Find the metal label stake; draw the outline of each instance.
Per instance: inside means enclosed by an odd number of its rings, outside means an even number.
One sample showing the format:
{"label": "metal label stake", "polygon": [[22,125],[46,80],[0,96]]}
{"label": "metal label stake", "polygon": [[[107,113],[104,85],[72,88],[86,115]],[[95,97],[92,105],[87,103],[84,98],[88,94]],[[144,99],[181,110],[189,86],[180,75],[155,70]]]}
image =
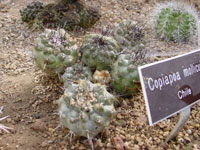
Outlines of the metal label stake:
{"label": "metal label stake", "polygon": [[180,111],[178,123],[176,125],[172,131],[171,131],[166,140],[166,142],[168,142],[174,138],[180,130],[181,130],[188,119],[190,115],[191,109],[190,105],[189,107],[185,108],[181,113]]}

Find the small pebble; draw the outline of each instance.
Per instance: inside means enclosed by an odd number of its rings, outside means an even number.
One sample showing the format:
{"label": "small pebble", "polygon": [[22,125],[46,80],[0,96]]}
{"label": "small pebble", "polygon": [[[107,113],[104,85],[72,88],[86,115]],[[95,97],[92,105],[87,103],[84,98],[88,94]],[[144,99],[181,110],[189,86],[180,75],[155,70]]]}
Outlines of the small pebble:
{"label": "small pebble", "polygon": [[124,143],[122,139],[120,138],[122,137],[117,136],[115,138],[114,136],[111,140],[113,145],[116,150],[124,150]]}
{"label": "small pebble", "polygon": [[31,129],[35,131],[45,131],[46,129],[46,125],[42,119],[38,119],[32,124]]}

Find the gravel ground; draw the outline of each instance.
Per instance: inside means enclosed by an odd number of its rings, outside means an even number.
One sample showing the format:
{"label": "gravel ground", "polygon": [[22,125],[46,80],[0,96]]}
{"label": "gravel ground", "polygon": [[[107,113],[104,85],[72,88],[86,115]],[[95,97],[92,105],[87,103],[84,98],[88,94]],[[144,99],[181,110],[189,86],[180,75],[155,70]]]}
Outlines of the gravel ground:
{"label": "gravel ground", "polygon": [[[21,20],[18,11],[32,1],[28,0],[0,0],[0,92],[0,106],[4,106],[3,114],[0,114],[0,118],[9,115],[9,118],[1,121],[0,123],[13,128],[10,133],[0,132],[0,150],[15,150],[13,149],[27,150],[87,150],[91,148],[88,142],[85,138],[74,136],[70,143],[70,136],[65,136],[70,132],[66,129],[60,128],[53,132],[53,130],[59,123],[59,117],[56,115],[57,111],[57,101],[63,92],[62,86],[57,81],[49,79],[34,65],[32,54],[33,40],[39,35],[40,31],[33,31],[25,24]],[[178,116],[176,115],[152,127],[148,125],[146,110],[141,90],[130,99],[119,99],[120,105],[116,107],[117,113],[116,117],[106,129],[105,131],[93,139],[95,150],[152,150],[200,150],[200,102],[193,106],[190,117],[181,132],[179,132],[176,138],[168,143],[164,142],[167,136],[177,122]],[[138,22],[144,26],[145,37],[147,42],[146,46],[152,61],[158,60],[184,53],[198,48],[196,40],[186,44],[178,44],[171,42],[163,42],[156,39],[152,33],[151,24],[151,13],[154,9],[155,5],[161,1],[155,0],[110,0],[106,1],[100,0],[85,0],[89,5],[98,7],[102,15],[101,19],[93,28],[76,32],[69,32],[70,35],[79,42],[86,33],[96,32],[104,26],[111,26],[115,23],[117,23],[124,19],[129,19]],[[200,7],[199,1],[193,1],[198,10]],[[41,0],[46,3],[53,2],[49,0]]]}

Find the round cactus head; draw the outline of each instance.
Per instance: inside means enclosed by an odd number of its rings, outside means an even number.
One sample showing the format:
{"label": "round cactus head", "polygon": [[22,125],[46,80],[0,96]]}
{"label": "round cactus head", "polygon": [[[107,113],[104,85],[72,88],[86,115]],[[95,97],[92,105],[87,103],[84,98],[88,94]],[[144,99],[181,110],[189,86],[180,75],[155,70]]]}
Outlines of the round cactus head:
{"label": "round cactus head", "polygon": [[111,68],[111,66],[115,61],[117,57],[117,54],[120,50],[116,42],[113,38],[97,34],[89,34],[91,35],[87,35],[84,40],[80,49],[80,51],[82,55],[82,62],[92,68],[99,70],[110,70]]}
{"label": "round cactus head", "polygon": [[77,64],[71,65],[73,66],[68,67],[65,69],[65,73],[62,75],[61,79],[64,83],[64,86],[65,88],[69,86],[72,82],[76,82],[81,79],[83,79],[88,80],[86,79],[92,80],[92,73],[89,68],[84,66],[81,64],[75,63]]}
{"label": "round cactus head", "polygon": [[120,23],[115,25],[113,32],[113,36],[115,40],[116,40],[121,50],[128,49],[132,51],[134,51],[135,46],[142,43],[144,40],[144,34],[142,30],[142,27],[136,22],[132,22],[128,20],[124,20]]}
{"label": "round cactus head", "polygon": [[75,134],[79,136],[83,136],[88,138],[92,138],[94,137],[104,129],[110,122],[113,117],[115,110],[113,104],[114,100],[114,96],[107,92],[106,88],[103,86],[98,84],[94,84],[87,80],[80,80],[76,83],[74,83],[70,84],[70,86],[66,88],[64,94],[59,100],[59,108],[60,120],[62,125],[67,128]]}
{"label": "round cactus head", "polygon": [[186,42],[190,40],[196,34],[197,24],[198,17],[196,12],[192,7],[185,4],[182,4],[174,2],[171,2],[162,4],[160,5],[155,15],[154,25],[154,29],[157,36],[158,37],[164,40],[169,41],[182,42]]}
{"label": "round cactus head", "polygon": [[140,86],[139,77],[136,64],[132,56],[125,54],[121,54],[118,58],[118,59],[113,65],[112,71],[111,74],[111,86],[115,92],[120,94],[123,97],[127,97],[133,95],[137,90]]}
{"label": "round cactus head", "polygon": [[66,40],[66,34],[65,32],[62,28],[58,31],[54,30],[46,29],[44,33],[38,38],[35,41],[35,46],[33,52],[34,58],[38,67],[43,71],[47,73],[47,75],[51,76],[55,76],[55,75],[64,73],[65,68],[70,66],[74,64],[76,61],[78,56],[77,47],[75,44]]}

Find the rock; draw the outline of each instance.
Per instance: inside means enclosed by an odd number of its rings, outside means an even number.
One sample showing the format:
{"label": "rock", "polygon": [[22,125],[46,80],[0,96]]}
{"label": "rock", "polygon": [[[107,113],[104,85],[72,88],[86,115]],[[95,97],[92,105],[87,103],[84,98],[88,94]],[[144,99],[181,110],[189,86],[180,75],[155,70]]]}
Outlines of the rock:
{"label": "rock", "polygon": [[126,121],[124,120],[118,120],[117,123],[119,126],[125,127],[126,125]]}
{"label": "rock", "polygon": [[114,136],[111,140],[113,145],[116,150],[124,150],[124,143],[122,139],[120,138],[122,137],[117,136],[115,138]]}
{"label": "rock", "polygon": [[43,141],[41,145],[42,147],[46,147],[48,144],[48,142],[47,141]]}
{"label": "rock", "polygon": [[41,131],[42,132],[46,130],[46,128],[47,130],[46,125],[42,119],[38,119],[32,124],[31,129],[35,131]]}
{"label": "rock", "polygon": [[40,114],[39,113],[35,113],[34,115],[33,113],[33,117],[36,119],[39,119],[40,118]]}

